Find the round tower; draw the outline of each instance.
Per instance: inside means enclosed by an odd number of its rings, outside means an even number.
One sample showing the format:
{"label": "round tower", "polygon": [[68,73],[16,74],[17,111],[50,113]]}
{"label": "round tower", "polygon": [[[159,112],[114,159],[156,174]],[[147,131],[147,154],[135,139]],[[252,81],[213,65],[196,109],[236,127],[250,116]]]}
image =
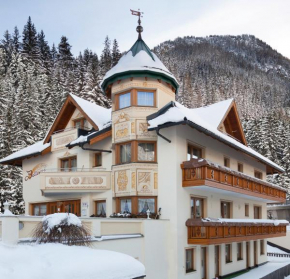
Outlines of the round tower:
{"label": "round tower", "polygon": [[137,40],[131,48],[119,61],[112,69],[107,72],[101,84],[101,86],[106,95],[112,99],[112,131],[113,155],[113,165],[112,169],[113,177],[113,189],[116,200],[116,212],[120,212],[129,211],[133,214],[143,213],[149,209],[151,213],[157,213],[158,179],[158,174],[157,137],[155,132],[149,132],[146,117],[156,112],[161,108],[170,102],[175,100],[175,95],[178,89],[178,84],[175,78],[154,53],[153,53],[142,39],[141,34],[143,30],[139,17],[137,31],[139,34]]}

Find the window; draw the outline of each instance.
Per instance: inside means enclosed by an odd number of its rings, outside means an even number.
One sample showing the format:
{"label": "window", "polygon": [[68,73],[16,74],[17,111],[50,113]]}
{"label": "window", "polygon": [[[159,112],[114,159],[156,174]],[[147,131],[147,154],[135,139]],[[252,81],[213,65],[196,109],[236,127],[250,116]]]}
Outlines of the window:
{"label": "window", "polygon": [[147,213],[148,208],[149,209],[151,213],[155,213],[155,199],[153,198],[139,198],[138,201],[138,212],[141,213]]}
{"label": "window", "polygon": [[242,163],[238,163],[238,172],[244,173],[243,172],[243,164]]}
{"label": "window", "polygon": [[204,200],[202,198],[198,198],[192,197],[191,200],[191,218],[195,219],[199,218],[203,218],[204,217],[203,210],[203,206]]}
{"label": "window", "polygon": [[96,216],[99,217],[106,217],[106,201],[96,201]]}
{"label": "window", "polygon": [[121,199],[120,203],[121,207],[121,213],[131,213],[132,211],[132,203],[131,199]]}
{"label": "window", "polygon": [[260,255],[264,255],[265,254],[264,245],[264,240],[260,240]]}
{"label": "window", "polygon": [[155,144],[153,143],[140,143],[139,141],[138,146],[138,161],[155,161]]}
{"label": "window", "polygon": [[190,272],[194,271],[194,249],[186,249],[186,273],[190,273]]}
{"label": "window", "polygon": [[120,152],[119,163],[123,164],[126,163],[130,163],[131,161],[131,143],[126,143],[128,144],[121,144],[120,147]]}
{"label": "window", "polygon": [[102,153],[98,152],[100,153],[96,153],[95,156],[95,165],[93,166],[98,167],[102,166]]}
{"label": "window", "polygon": [[259,206],[254,206],[254,219],[261,219],[261,207]]}
{"label": "window", "polygon": [[254,173],[255,178],[262,179],[262,172],[255,170]]}
{"label": "window", "polygon": [[249,217],[249,204],[245,204],[245,216],[248,217]]}
{"label": "window", "polygon": [[225,261],[226,263],[230,263],[231,261],[231,252],[232,248],[231,244],[226,244],[225,247]]}
{"label": "window", "polygon": [[224,166],[229,168],[230,166],[230,159],[226,157],[224,157]]}
{"label": "window", "polygon": [[74,125],[75,128],[79,128],[83,129],[88,128],[88,122],[85,118],[82,118],[74,120],[73,119]]}
{"label": "window", "polygon": [[72,171],[76,171],[77,169],[77,157],[70,157],[68,158],[64,158],[60,160],[61,162],[61,171],[66,171],[64,172]]}
{"label": "window", "polygon": [[192,145],[188,145],[187,158],[187,160],[191,160],[193,157],[193,159],[202,158],[202,149]]}
{"label": "window", "polygon": [[131,106],[131,94],[129,91],[128,93],[122,94],[121,93],[118,97],[119,102],[119,106],[118,108],[120,109],[125,108]]}
{"label": "window", "polygon": [[140,106],[154,106],[154,93],[152,92],[139,92],[138,90],[137,95],[137,105]]}
{"label": "window", "polygon": [[45,204],[37,204],[39,205],[34,205],[33,208],[33,215],[38,216],[43,216],[47,214],[47,205]]}
{"label": "window", "polygon": [[232,218],[230,217],[231,213],[230,214],[231,207],[231,203],[229,202],[221,202],[221,217],[224,218]]}
{"label": "window", "polygon": [[243,248],[242,244],[243,245],[242,243],[237,243],[237,259],[238,261],[243,259],[243,249],[241,248]]}

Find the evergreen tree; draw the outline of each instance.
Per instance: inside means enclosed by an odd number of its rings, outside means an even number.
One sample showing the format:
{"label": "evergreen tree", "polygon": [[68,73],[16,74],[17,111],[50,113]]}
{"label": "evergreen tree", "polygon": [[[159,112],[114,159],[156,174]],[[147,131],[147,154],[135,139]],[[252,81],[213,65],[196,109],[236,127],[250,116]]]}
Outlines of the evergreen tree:
{"label": "evergreen tree", "polygon": [[112,65],[112,57],[111,48],[110,50],[111,43],[109,38],[108,35],[105,39],[104,46],[104,48],[101,55],[100,61],[101,67],[101,71],[102,75],[106,75],[105,74],[109,69],[111,69]]}
{"label": "evergreen tree", "polygon": [[112,55],[112,66],[115,66],[118,62],[121,57],[121,54],[119,48],[118,43],[116,39],[115,38],[113,42]]}
{"label": "evergreen tree", "polygon": [[68,41],[67,37],[63,36],[62,35],[61,40],[58,46],[58,59],[61,65],[64,69],[72,69],[73,57],[72,53],[71,52],[71,46],[68,42]]}
{"label": "evergreen tree", "polygon": [[15,52],[19,52],[21,48],[20,37],[19,31],[17,27],[18,26],[15,26],[13,35],[12,40],[13,44],[13,48]]}

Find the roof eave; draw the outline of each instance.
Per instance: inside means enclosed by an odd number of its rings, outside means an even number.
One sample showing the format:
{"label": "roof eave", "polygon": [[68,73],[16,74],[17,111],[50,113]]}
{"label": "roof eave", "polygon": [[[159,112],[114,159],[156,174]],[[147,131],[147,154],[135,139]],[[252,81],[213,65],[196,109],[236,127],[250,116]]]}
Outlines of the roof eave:
{"label": "roof eave", "polygon": [[148,131],[159,130],[161,129],[179,125],[182,124],[186,124],[191,127],[196,129],[226,144],[235,149],[252,157],[253,157],[264,164],[271,167],[272,168],[278,172],[276,173],[283,173],[284,169],[279,167],[279,168],[265,161],[261,158],[251,153],[246,151],[230,142],[220,137],[214,133],[199,125],[193,122],[188,120],[186,118],[182,121],[178,122],[168,122],[153,128],[148,127]]}
{"label": "roof eave", "polygon": [[136,76],[143,76],[143,75],[148,77],[159,78],[165,81],[166,82],[170,82],[171,84],[175,89],[175,92],[177,95],[178,91],[179,85],[175,79],[176,78],[171,77],[164,73],[155,72],[155,71],[147,69],[143,69],[145,70],[132,70],[126,71],[119,73],[117,73],[109,77],[102,81],[101,86],[103,90],[103,92],[105,92],[108,85],[118,80],[120,80]]}

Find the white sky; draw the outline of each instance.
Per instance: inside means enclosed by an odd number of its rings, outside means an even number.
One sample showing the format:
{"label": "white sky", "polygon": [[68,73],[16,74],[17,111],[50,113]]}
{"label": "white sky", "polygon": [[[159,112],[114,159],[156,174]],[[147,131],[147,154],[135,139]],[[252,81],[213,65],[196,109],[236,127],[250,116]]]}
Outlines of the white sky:
{"label": "white sky", "polygon": [[7,0],[6,0],[0,0],[0,35],[7,29],[11,32],[16,24],[19,28],[21,33],[29,15],[39,32],[42,28],[50,45],[59,43],[61,35],[67,36],[72,47],[72,52],[76,55],[87,47],[100,54],[103,48],[103,42],[106,34],[112,39],[117,38],[121,51],[129,50],[137,38],[136,28],[137,24],[137,17],[130,14],[130,9],[139,9],[144,12],[142,23],[144,29],[143,37],[150,48],[170,38],[172,40],[179,36],[191,35],[195,36],[252,34],[264,41],[290,59],[290,0]]}

